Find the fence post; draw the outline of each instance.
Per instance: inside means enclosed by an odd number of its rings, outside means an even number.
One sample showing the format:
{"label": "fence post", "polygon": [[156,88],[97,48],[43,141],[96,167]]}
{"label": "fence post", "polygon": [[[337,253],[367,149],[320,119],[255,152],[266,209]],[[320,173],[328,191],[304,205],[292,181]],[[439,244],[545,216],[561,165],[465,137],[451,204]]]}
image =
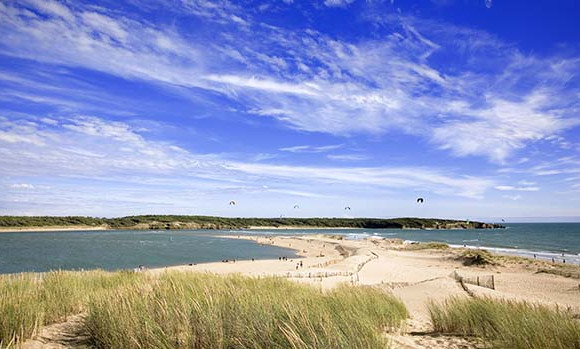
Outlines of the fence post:
{"label": "fence post", "polygon": [[480,279],[478,275],[477,278],[477,286],[480,286]]}
{"label": "fence post", "polygon": [[495,285],[494,276],[492,273],[491,277],[492,283],[492,289],[496,290],[495,289]]}

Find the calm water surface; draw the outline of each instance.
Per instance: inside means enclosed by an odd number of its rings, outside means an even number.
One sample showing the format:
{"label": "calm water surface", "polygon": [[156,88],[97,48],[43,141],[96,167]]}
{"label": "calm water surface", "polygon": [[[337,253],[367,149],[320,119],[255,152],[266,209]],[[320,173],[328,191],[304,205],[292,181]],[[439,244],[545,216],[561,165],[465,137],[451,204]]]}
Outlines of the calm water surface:
{"label": "calm water surface", "polygon": [[92,269],[99,268],[110,270],[135,268],[139,265],[151,267],[220,261],[224,259],[269,259],[281,256],[296,256],[293,250],[269,246],[259,245],[251,241],[221,238],[215,233],[208,235],[206,231],[70,231],[68,232],[34,232],[0,233],[0,273],[39,272],[60,269]]}

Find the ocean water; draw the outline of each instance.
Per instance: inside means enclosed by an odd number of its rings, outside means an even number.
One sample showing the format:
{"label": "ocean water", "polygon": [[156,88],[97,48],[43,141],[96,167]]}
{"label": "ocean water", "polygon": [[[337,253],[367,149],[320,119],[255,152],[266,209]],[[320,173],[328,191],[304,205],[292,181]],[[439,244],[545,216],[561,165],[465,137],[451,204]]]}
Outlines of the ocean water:
{"label": "ocean water", "polygon": [[39,272],[61,269],[65,270],[94,269],[99,268],[107,270],[132,269],[140,265],[155,267],[219,261],[226,259],[269,259],[281,256],[296,257],[294,250],[270,246],[265,246],[246,240],[220,238],[214,233],[208,236],[207,231],[167,231],[89,231],[0,233],[0,273]]}
{"label": "ocean water", "polygon": [[508,223],[506,229],[486,230],[422,230],[370,229],[280,230],[234,231],[113,231],[0,233],[0,273],[37,272],[60,269],[72,270],[101,268],[109,270],[132,269],[139,265],[153,267],[219,261],[225,259],[264,259],[296,256],[292,250],[270,246],[262,246],[248,240],[228,239],[218,236],[240,234],[263,235],[341,234],[349,239],[376,238],[399,238],[411,241],[439,241],[455,246],[465,246],[473,248],[482,248],[501,253],[543,259],[576,264],[580,264],[580,223]]}
{"label": "ocean water", "polygon": [[[505,223],[506,229],[483,230],[479,229],[457,230],[411,230],[389,229],[354,229],[342,230],[338,229],[326,230],[276,230],[261,232],[265,234],[340,234],[352,239],[360,239],[369,237],[386,238],[399,238],[404,240],[424,242],[435,241],[443,242],[457,247],[462,246],[473,248],[485,248],[491,251],[505,254],[539,258],[547,260],[564,261],[568,263],[580,264],[580,223]],[[244,232],[251,234],[256,234],[256,232]]]}

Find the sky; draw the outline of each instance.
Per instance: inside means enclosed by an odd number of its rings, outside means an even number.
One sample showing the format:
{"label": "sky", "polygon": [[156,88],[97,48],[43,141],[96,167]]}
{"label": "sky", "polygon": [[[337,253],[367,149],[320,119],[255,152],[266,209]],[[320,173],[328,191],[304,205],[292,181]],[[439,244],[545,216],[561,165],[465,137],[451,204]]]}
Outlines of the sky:
{"label": "sky", "polygon": [[516,221],[544,217],[548,220],[578,220],[580,209],[580,30],[577,23],[580,1],[432,0],[414,1],[392,0],[256,0],[222,1],[196,0],[102,1],[4,0],[0,2],[0,215],[65,215],[118,216],[144,214],[188,214],[266,217],[390,217],[413,216]]}

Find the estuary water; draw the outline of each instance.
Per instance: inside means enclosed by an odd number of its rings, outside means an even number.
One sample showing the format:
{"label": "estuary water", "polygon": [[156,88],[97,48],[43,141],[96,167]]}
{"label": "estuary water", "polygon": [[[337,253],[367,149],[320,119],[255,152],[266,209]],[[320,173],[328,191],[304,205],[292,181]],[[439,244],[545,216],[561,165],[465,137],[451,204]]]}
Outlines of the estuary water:
{"label": "estuary water", "polygon": [[387,229],[264,230],[244,231],[87,231],[0,233],[0,273],[39,272],[60,269],[72,270],[101,268],[106,270],[131,269],[141,265],[152,267],[219,261],[225,259],[269,259],[281,256],[295,256],[294,251],[277,247],[260,245],[248,240],[223,238],[219,235],[265,235],[340,234],[350,239],[375,238],[398,238],[411,241],[439,241],[455,246],[465,246],[473,248],[483,248],[500,253],[532,257],[569,263],[580,264],[580,223],[511,223],[506,225],[506,229],[486,230],[409,230]]}
{"label": "estuary water", "polygon": [[258,245],[252,241],[222,238],[214,231],[209,236],[208,231],[85,231],[0,233],[0,273],[39,272],[61,269],[65,270],[94,269],[98,268],[107,270],[132,269],[140,265],[148,267],[157,267],[219,261],[226,259],[270,259],[282,256],[296,256],[293,250],[271,246]]}

